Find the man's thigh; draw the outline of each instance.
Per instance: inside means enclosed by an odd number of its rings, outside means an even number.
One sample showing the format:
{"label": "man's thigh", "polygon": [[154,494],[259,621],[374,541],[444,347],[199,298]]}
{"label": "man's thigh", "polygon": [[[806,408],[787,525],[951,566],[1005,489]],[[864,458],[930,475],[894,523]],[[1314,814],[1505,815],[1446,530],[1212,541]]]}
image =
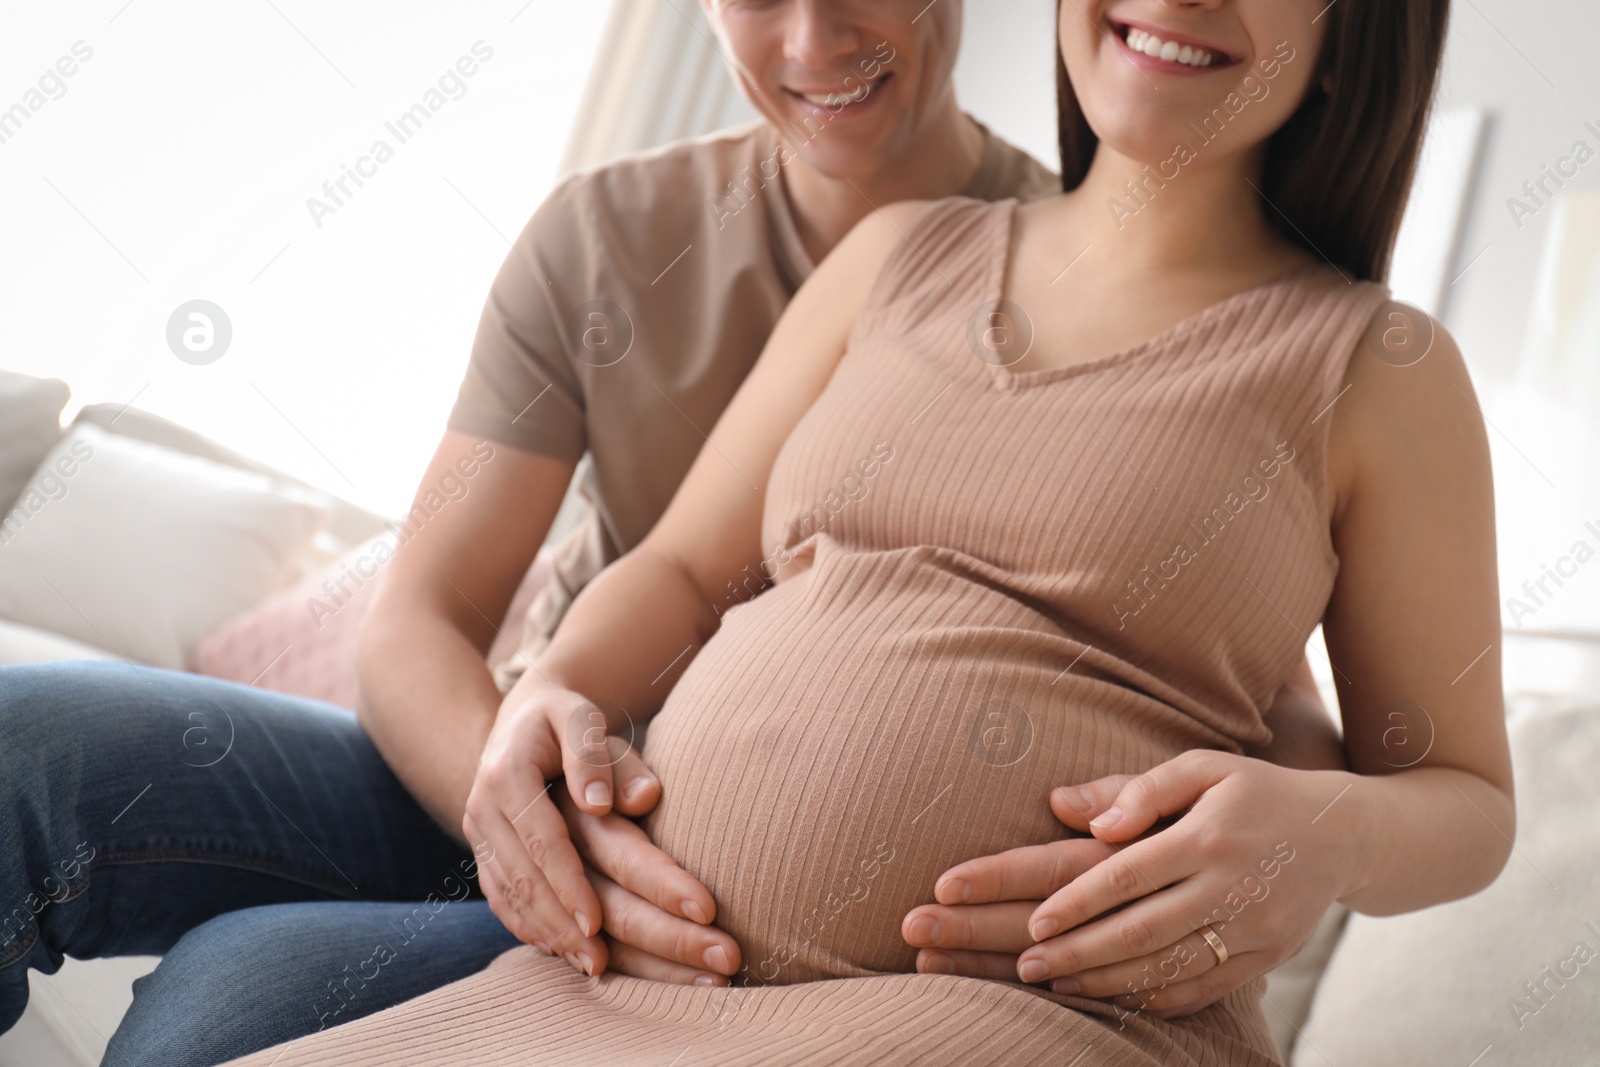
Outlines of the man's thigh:
{"label": "man's thigh", "polygon": [[231,912],[193,929],[181,939],[153,973],[135,982],[135,1001],[111,1040],[105,1065],[161,1064],[168,1067],[215,1064],[375,1012],[480,971],[502,952],[518,945],[482,900],[453,899],[441,893],[422,903],[339,902],[272,905]]}
{"label": "man's thigh", "polygon": [[69,663],[0,668],[0,880],[8,911],[0,917],[0,971],[23,964],[53,972],[62,956],[162,954],[189,929],[227,910],[282,902],[337,899],[416,900],[448,892],[447,879],[475,886],[471,854],[441,830],[396,780],[348,710],[197,676],[117,664]]}

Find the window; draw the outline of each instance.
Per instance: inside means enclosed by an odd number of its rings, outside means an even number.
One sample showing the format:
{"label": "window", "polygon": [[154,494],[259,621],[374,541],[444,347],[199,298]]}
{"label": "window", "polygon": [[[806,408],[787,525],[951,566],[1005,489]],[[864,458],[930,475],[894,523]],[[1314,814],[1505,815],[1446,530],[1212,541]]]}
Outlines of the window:
{"label": "window", "polygon": [[[132,0],[86,14],[73,5],[11,5],[0,55],[0,193],[7,205],[0,279],[0,358],[13,370],[67,380],[74,402],[130,403],[185,424],[248,454],[387,514],[403,510],[443,426],[466,362],[484,296],[512,240],[554,181],[607,16],[607,4],[491,3],[464,5],[362,2],[334,5],[268,0],[223,5]],[[196,363],[179,359],[168,342],[169,320],[190,301],[207,301],[226,315],[179,313],[172,332]]]}

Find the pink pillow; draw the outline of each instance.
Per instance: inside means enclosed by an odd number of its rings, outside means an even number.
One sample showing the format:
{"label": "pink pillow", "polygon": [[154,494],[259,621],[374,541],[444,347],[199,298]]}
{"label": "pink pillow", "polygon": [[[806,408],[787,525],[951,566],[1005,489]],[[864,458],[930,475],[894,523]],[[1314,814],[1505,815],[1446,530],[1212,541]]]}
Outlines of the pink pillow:
{"label": "pink pillow", "polygon": [[[358,547],[328,568],[273,596],[199,640],[190,668],[196,673],[353,708],[357,699],[356,651],[359,628],[376,588],[376,578],[357,577],[372,569],[377,540]],[[542,549],[520,585],[486,661],[492,666],[513,653],[529,603],[551,576],[549,552]]]}

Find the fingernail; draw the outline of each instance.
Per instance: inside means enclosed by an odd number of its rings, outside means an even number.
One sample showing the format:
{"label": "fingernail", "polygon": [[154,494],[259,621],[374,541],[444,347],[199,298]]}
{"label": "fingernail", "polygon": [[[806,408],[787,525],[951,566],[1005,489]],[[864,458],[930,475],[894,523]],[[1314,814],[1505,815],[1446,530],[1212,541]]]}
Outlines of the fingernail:
{"label": "fingernail", "polygon": [[1089,823],[1093,827],[1103,829],[1111,827],[1121,820],[1123,813],[1121,808],[1113,805]]}
{"label": "fingernail", "polygon": [[535,940],[533,943],[535,947],[545,954],[550,954],[551,952],[550,948],[544,941]]}
{"label": "fingernail", "polygon": [[576,954],[581,964],[581,968],[586,975],[593,975],[593,962],[590,956],[585,952],[580,951]]}
{"label": "fingernail", "polygon": [[589,925],[589,921],[585,913],[581,911],[574,912],[574,918],[581,931],[585,937],[592,936],[592,932]]}
{"label": "fingernail", "polygon": [[1068,804],[1081,813],[1086,815],[1092,808],[1093,800],[1087,790],[1074,787],[1061,787],[1058,792]]}
{"label": "fingernail", "polygon": [[1067,995],[1075,995],[1081,993],[1082,987],[1079,981],[1071,977],[1063,977],[1054,980],[1052,984],[1055,992]]}
{"label": "fingernail", "polygon": [[563,954],[564,958],[574,969],[582,971],[582,967],[578,958],[575,953],[568,951]]}
{"label": "fingernail", "polygon": [[680,905],[683,914],[695,922],[702,924],[709,924],[709,919],[705,912],[695,900],[685,898]]}
{"label": "fingernail", "polygon": [[718,984],[715,978],[708,975],[699,975],[694,980],[694,984],[698,986],[703,986],[712,987]]}
{"label": "fingernail", "polygon": [[1031,959],[1020,965],[1019,974],[1022,980],[1029,983],[1041,981],[1048,977],[1050,972],[1049,966],[1045,961],[1038,959]]}
{"label": "fingernail", "polygon": [[951,879],[946,883],[946,887],[954,891],[962,903],[969,902],[973,895],[973,889],[969,882],[962,879]]}
{"label": "fingernail", "polygon": [[728,960],[726,952],[720,945],[715,945],[704,952],[704,959],[708,967],[719,972],[725,972],[728,968]]}
{"label": "fingernail", "polygon": [[946,953],[938,952],[931,952],[926,954],[922,961],[921,968],[923,973],[954,974],[952,959]]}
{"label": "fingernail", "polygon": [[1031,926],[1030,932],[1035,941],[1040,941],[1053,935],[1061,929],[1060,922],[1051,916],[1038,921]]}
{"label": "fingernail", "polygon": [[610,786],[605,782],[596,780],[589,783],[585,790],[585,797],[588,803],[595,806],[603,806],[609,804],[611,797]]}
{"label": "fingernail", "polygon": [[634,802],[642,798],[650,787],[651,783],[648,779],[635,779],[624,792],[624,798],[630,802]]}
{"label": "fingernail", "polygon": [[932,944],[940,939],[942,928],[938,920],[930,916],[924,915],[915,919],[909,928],[908,935],[911,942],[919,944]]}

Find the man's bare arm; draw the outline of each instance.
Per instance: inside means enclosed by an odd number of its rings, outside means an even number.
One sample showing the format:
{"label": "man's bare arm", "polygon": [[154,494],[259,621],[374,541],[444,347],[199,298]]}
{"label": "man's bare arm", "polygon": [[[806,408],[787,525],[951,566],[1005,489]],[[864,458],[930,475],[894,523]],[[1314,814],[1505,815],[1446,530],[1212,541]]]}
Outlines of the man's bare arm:
{"label": "man's bare arm", "polygon": [[[407,527],[408,538],[384,570],[361,631],[358,658],[360,684],[359,721],[397,777],[441,826],[465,844],[460,825],[482,750],[502,698],[484,661],[516,590],[546,536],[572,476],[573,464],[450,431],[444,435],[416,494],[427,521]],[[434,513],[425,510],[428,493],[444,503]]]}

